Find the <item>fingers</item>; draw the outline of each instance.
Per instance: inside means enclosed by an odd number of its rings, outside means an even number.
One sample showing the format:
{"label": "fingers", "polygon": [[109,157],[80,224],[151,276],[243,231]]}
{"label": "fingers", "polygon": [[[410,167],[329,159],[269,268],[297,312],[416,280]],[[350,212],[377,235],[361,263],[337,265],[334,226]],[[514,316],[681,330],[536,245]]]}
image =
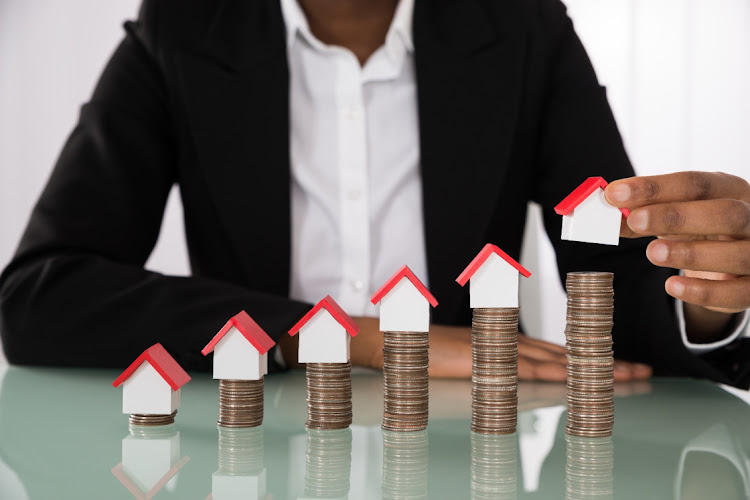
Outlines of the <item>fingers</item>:
{"label": "fingers", "polygon": [[619,360],[615,360],[614,369],[614,379],[616,382],[620,382],[640,380],[645,380],[651,377],[652,373],[652,369],[648,365],[637,363],[633,363]]}
{"label": "fingers", "polygon": [[564,363],[544,361],[539,361],[531,358],[521,357],[519,352],[518,376],[520,380],[553,381],[560,382],[566,381],[567,376],[567,369]]}
{"label": "fingers", "polygon": [[750,238],[750,204],[743,201],[731,199],[698,201],[679,203],[667,203],[652,205],[634,210],[627,219],[627,224],[632,231],[640,235],[690,235],[694,236],[715,235],[727,235],[739,238]]}
{"label": "fingers", "polygon": [[655,176],[634,177],[615,181],[609,184],[605,190],[605,196],[609,203],[617,207],[633,209],[647,205],[687,201],[719,199],[735,199],[750,202],[750,187],[744,179],[724,173],[694,172],[679,172],[677,173]]}
{"label": "fingers", "polygon": [[666,293],[687,303],[713,308],[719,308],[729,312],[740,312],[750,308],[750,277],[745,277],[726,280],[714,280],[676,276],[668,278],[665,284]]}
{"label": "fingers", "polygon": [[725,273],[736,275],[750,275],[750,241],[691,241],[655,240],[650,243],[646,251],[647,258],[657,266],[698,271]]}

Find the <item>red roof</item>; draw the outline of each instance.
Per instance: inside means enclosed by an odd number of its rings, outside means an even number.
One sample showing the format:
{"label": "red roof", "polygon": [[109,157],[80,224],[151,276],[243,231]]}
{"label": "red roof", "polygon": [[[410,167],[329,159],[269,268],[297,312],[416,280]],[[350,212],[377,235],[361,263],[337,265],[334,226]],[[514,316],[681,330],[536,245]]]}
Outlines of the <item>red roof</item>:
{"label": "red roof", "polygon": [[475,273],[484,263],[493,252],[502,258],[517,270],[522,275],[527,278],[532,274],[523,267],[515,260],[498,247],[488,243],[471,262],[468,266],[459,276],[456,280],[463,287]]}
{"label": "red roof", "polygon": [[[568,215],[581,203],[599,188],[605,189],[608,184],[602,177],[590,177],[580,185],[573,191],[555,207],[555,212],[560,215]],[[620,208],[620,210],[627,219],[631,211],[626,208]]]}
{"label": "red roof", "polygon": [[381,301],[384,296],[388,294],[395,285],[400,282],[403,277],[407,278],[419,291],[432,306],[435,307],[439,304],[435,298],[423,284],[405,264],[399,271],[395,274],[372,296],[371,301],[374,305]]}
{"label": "red roof", "polygon": [[276,344],[259,325],[243,310],[229,320],[222,328],[204,348],[201,352],[204,356],[212,352],[217,344],[232,327],[236,327],[237,329],[253,346],[260,354],[264,354]]}
{"label": "red roof", "polygon": [[177,390],[192,379],[165,349],[159,342],[146,350],[113,382],[113,386],[117,387],[127,380],[144,361],[148,361],[151,365],[170,386],[173,390]]}
{"label": "red roof", "polygon": [[359,331],[359,327],[329,295],[323,299],[306,314],[289,332],[290,335],[295,335],[321,308],[325,308],[345,329],[351,336],[356,336]]}

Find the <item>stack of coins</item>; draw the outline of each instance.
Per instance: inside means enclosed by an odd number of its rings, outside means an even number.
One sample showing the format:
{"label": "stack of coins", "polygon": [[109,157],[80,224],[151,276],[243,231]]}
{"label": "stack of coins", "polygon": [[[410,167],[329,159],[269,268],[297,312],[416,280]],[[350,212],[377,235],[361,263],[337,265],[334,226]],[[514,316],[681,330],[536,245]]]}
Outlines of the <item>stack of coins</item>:
{"label": "stack of coins", "polygon": [[177,409],[172,413],[167,415],[149,414],[131,414],[129,417],[129,424],[132,426],[159,426],[173,424]]}
{"label": "stack of coins", "polygon": [[326,430],[308,429],[305,478],[305,497],[310,498],[347,498],[350,487],[352,441],[351,428],[333,430]]}
{"label": "stack of coins", "polygon": [[306,363],[307,396],[307,407],[308,411],[306,425],[310,429],[346,429],[352,422],[352,397],[351,374],[351,362],[345,363]]}
{"label": "stack of coins", "polygon": [[396,432],[383,430],[383,463],[382,496],[383,500],[408,499],[426,499],[428,495],[428,434],[426,430],[414,432]]}
{"label": "stack of coins", "polygon": [[218,426],[218,460],[219,472],[226,475],[249,476],[260,474],[264,468],[264,440],[262,427],[246,428],[230,428]]}
{"label": "stack of coins", "polygon": [[428,367],[429,361],[428,353],[429,339],[427,332],[384,332],[384,345],[383,349],[384,361],[383,367],[384,381],[384,404],[383,429],[395,431],[415,431],[424,430],[428,423],[429,389]]}
{"label": "stack of coins", "polygon": [[264,381],[262,377],[260,380],[232,380],[220,379],[219,384],[219,417],[218,424],[223,427],[236,428],[256,427],[261,425],[263,421],[264,405]]}
{"label": "stack of coins", "polygon": [[473,358],[472,381],[472,410],[471,431],[487,434],[511,434],[515,432],[517,419],[518,353],[518,308],[477,308],[473,310],[472,331],[472,354]]}
{"label": "stack of coins", "polygon": [[566,500],[611,500],[614,495],[614,449],[611,437],[595,438],[586,438],[575,436],[566,436],[567,445],[566,458]]}
{"label": "stack of coins", "polygon": [[568,273],[566,285],[567,291],[567,324],[565,332],[567,344],[567,434],[584,437],[602,437],[611,435],[614,422],[614,369],[612,333],[614,305],[613,274],[604,272],[587,272],[582,273]]}
{"label": "stack of coins", "polygon": [[471,500],[510,500],[517,498],[517,475],[518,443],[516,434],[500,435],[489,435],[472,433],[471,438]]}

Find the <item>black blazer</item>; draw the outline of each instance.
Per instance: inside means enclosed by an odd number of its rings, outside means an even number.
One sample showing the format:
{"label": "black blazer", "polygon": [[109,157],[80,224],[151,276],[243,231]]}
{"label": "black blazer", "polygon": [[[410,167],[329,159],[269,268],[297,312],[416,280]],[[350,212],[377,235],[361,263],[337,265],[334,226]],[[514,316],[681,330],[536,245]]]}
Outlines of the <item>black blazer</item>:
{"label": "black blazer", "polygon": [[[65,147],[33,214],[16,255],[0,279],[0,307],[3,344],[10,363],[124,367],[145,348],[159,340],[186,368],[207,368],[210,364],[198,353],[227,318],[244,308],[276,339],[310,307],[288,299],[290,248],[290,197],[288,79],[284,26],[278,0],[144,0],[138,20],[125,25],[126,37],[113,55]],[[441,303],[432,315],[435,323],[470,324],[468,293],[453,280],[487,241],[518,257],[529,199],[541,203],[562,276],[573,270],[612,270],[616,275],[615,349],[618,357],[651,363],[661,372],[693,375],[727,381],[748,380],[747,367],[715,366],[688,353],[679,338],[672,301],[662,289],[669,272],[652,267],[644,257],[645,241],[624,242],[617,248],[560,241],[560,221],[552,207],[588,176],[599,175],[611,180],[633,174],[603,90],[560,0],[416,0],[413,23],[428,271],[431,290]],[[192,278],[176,278],[145,271],[142,267],[157,240],[167,194],[176,182],[181,189]]]}

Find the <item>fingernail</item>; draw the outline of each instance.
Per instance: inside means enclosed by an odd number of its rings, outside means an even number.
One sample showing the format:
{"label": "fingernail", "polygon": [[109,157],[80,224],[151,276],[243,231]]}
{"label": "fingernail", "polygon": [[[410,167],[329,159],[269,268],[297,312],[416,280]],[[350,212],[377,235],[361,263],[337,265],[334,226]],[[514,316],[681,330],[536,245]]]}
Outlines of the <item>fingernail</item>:
{"label": "fingernail", "polygon": [[651,243],[647,249],[647,256],[652,262],[657,263],[663,263],[667,260],[669,252],[668,245],[661,241],[656,241]]}
{"label": "fingernail", "polygon": [[634,369],[640,372],[650,371],[650,366],[645,364],[639,363],[635,363],[634,365]]}
{"label": "fingernail", "polygon": [[679,281],[675,280],[668,280],[666,283],[666,289],[667,293],[674,297],[682,296],[685,290],[685,286]]}
{"label": "fingernail", "polygon": [[632,230],[636,232],[645,232],[648,228],[648,212],[644,210],[638,210],[631,213],[627,220],[627,223]]}
{"label": "fingernail", "polygon": [[615,202],[620,203],[625,202],[629,200],[631,196],[631,190],[629,186],[625,184],[617,184],[612,186],[608,193],[610,199]]}

